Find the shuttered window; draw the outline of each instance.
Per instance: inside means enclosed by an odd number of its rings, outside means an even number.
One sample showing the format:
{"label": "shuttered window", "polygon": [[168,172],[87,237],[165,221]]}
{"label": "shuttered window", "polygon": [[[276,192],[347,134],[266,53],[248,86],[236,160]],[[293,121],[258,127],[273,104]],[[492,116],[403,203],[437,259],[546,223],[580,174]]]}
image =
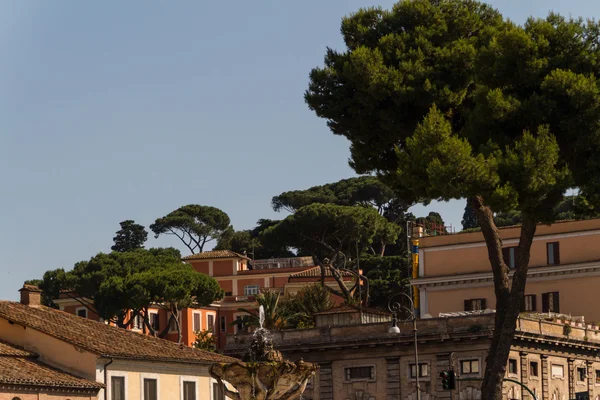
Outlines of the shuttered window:
{"label": "shuttered window", "polygon": [[214,315],[210,314],[208,316],[208,328],[207,328],[209,332],[214,333]]}
{"label": "shuttered window", "polygon": [[536,303],[536,295],[525,295],[523,299],[521,310],[521,311],[526,312],[532,312],[536,311],[537,306]]}
{"label": "shuttered window", "polygon": [[542,312],[549,312],[558,313],[560,312],[559,301],[559,292],[551,292],[547,293],[542,293]]}
{"label": "shuttered window", "polygon": [[111,376],[111,400],[125,400],[125,379],[126,378],[122,377],[113,376],[112,378]]}
{"label": "shuttered window", "polygon": [[155,379],[149,379],[145,378],[143,382],[144,382],[144,389],[143,387],[144,393],[144,400],[157,400],[157,380]]}
{"label": "shuttered window", "polygon": [[469,300],[464,300],[464,311],[474,311],[485,310],[486,308],[486,299],[467,299]]}
{"label": "shuttered window", "polygon": [[184,381],[183,384],[183,400],[196,400],[196,383],[191,381]]}
{"label": "shuttered window", "polygon": [[149,316],[149,321],[152,328],[156,331],[160,330],[159,317],[158,313],[150,313]]}
{"label": "shuttered window", "polygon": [[194,313],[193,316],[193,331],[195,332],[199,332],[201,329],[201,314],[199,313]]}

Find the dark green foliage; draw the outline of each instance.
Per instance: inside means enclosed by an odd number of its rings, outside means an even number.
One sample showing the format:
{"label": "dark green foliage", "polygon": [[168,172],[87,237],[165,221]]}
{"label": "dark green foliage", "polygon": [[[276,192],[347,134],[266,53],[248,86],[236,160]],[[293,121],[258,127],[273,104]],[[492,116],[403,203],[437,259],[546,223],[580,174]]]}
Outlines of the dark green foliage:
{"label": "dark green foliage", "polygon": [[276,225],[279,221],[264,219],[257,221],[257,226],[251,230],[235,231],[232,229],[220,237],[214,250],[231,250],[240,254],[244,254],[253,259],[260,259],[286,257],[292,257],[296,255],[284,244],[278,243],[270,243],[263,238],[261,234],[268,227]]}
{"label": "dark green foliage", "polygon": [[[497,320],[482,387],[482,398],[501,399],[502,377],[527,276],[530,247],[537,223],[550,223],[559,217],[557,210],[567,188],[579,187],[593,207],[600,197],[600,23],[566,18],[553,14],[544,19],[530,19],[522,27],[505,20],[495,9],[477,1],[449,0],[414,0],[399,2],[389,11],[378,9],[362,10],[342,20],[342,34],[347,48],[340,52],[328,49],[323,67],[313,69],[305,97],[309,107],[326,120],[333,133],[345,136],[351,142],[351,166],[359,173],[377,172],[404,202],[468,198],[472,203],[488,247],[495,285]],[[513,210],[521,213],[522,222],[519,257],[512,281],[507,278],[508,269],[501,258],[502,243],[492,215]]]}
{"label": "dark green foliage", "polygon": [[283,306],[288,328],[305,329],[314,327],[315,323],[314,314],[321,312],[326,311],[334,307],[334,303],[331,296],[331,293],[319,284],[314,284],[303,287],[295,294],[284,298]]}
{"label": "dark green foliage", "polygon": [[216,352],[216,336],[207,330],[196,332],[196,339],[192,347],[199,349],[211,352]]}
{"label": "dark green foliage", "polygon": [[271,239],[280,241],[294,247],[306,249],[313,255],[320,259],[335,257],[340,252],[351,255],[356,253],[356,246],[363,250],[376,239],[380,239],[387,243],[396,242],[399,230],[397,225],[390,223],[374,209],[354,206],[341,206],[330,204],[313,204],[301,208],[295,213],[269,229],[265,230],[264,235]]}
{"label": "dark green foliage", "polygon": [[[312,187],[308,189],[285,192],[272,198],[273,210],[278,211],[284,209],[290,212],[294,212],[302,207],[316,203],[323,204],[332,204],[346,206],[356,206],[373,208],[390,222],[395,223],[402,227],[406,225],[407,218],[413,215],[406,212],[412,204],[403,201],[395,195],[393,191],[375,176],[362,176],[354,178],[345,179],[338,182]],[[404,241],[383,244],[380,240],[374,240],[369,250],[373,254],[398,254],[406,250]]]}
{"label": "dark green foliage", "polygon": [[360,174],[374,170],[389,171],[395,169],[397,164],[394,148],[410,135],[434,102],[445,111],[454,109],[464,101],[472,87],[477,51],[488,43],[498,27],[505,26],[502,17],[490,7],[475,1],[400,1],[390,12],[379,8],[364,9],[342,20],[342,34],[348,50],[342,53],[328,48],[324,68],[316,68],[311,72],[309,88],[305,96],[307,103],[320,116],[328,120],[328,125],[335,134],[346,136],[351,142],[351,164]]}
{"label": "dark green foliage", "polygon": [[[279,292],[271,291],[267,291],[261,293],[256,296],[257,308],[256,310],[250,310],[243,308],[239,308],[238,311],[246,313],[242,318],[241,323],[247,327],[256,328],[260,326],[258,307],[263,306],[265,318],[263,328],[270,330],[279,330],[284,329],[287,325],[287,321],[284,307],[281,306],[281,295]],[[231,325],[237,325],[239,321],[233,321]]]}
{"label": "dark green foliage", "polygon": [[425,231],[432,236],[448,233],[443,219],[439,213],[435,212],[430,212],[426,217],[422,217],[416,218],[415,222],[420,225],[424,227]]}
{"label": "dark green foliage", "polygon": [[357,205],[375,207],[381,215],[388,213],[391,215],[395,211],[389,208],[399,208],[405,210],[409,205],[401,206],[398,202],[392,200],[397,200],[393,191],[376,177],[372,176],[361,176],[342,180],[337,182],[314,187],[304,190],[298,190],[286,192],[272,198],[272,205],[274,210],[279,211],[283,209],[293,213],[297,210],[305,206],[316,203],[350,206]]}
{"label": "dark green foliage", "polygon": [[388,256],[384,257],[368,256],[364,256],[360,258],[359,263],[364,275],[369,279],[370,285],[370,299],[369,306],[375,307],[383,309],[387,309],[388,302],[391,297],[398,292],[405,291],[408,284],[408,280],[411,275],[412,263],[405,252],[405,256]]}
{"label": "dark green foliage", "polygon": [[173,318],[177,318],[177,311],[184,307],[205,306],[223,297],[223,292],[216,280],[206,275],[196,272],[190,265],[182,263],[179,251],[172,248],[153,248],[148,250],[140,249],[128,252],[113,252],[109,254],[100,253],[89,260],[77,263],[71,271],[66,272],[62,269],[47,271],[39,284],[45,298],[56,299],[62,293],[77,300],[104,319],[113,321],[120,326],[125,326],[129,323],[128,311],[132,310],[135,314],[141,313],[145,320],[148,329],[152,330],[145,312],[151,304],[158,304],[168,309]]}
{"label": "dark green foliage", "polygon": [[[268,229],[264,233],[265,240],[282,243],[302,250],[313,256],[314,261],[322,268],[321,284],[324,285],[324,270],[329,269],[341,290],[337,290],[327,287],[333,293],[343,298],[350,303],[356,299],[356,294],[353,289],[346,286],[339,271],[349,266],[348,260],[354,255],[363,253],[375,240],[384,245],[396,242],[400,229],[397,225],[389,222],[372,207],[348,206],[315,203],[301,208],[276,225]],[[366,287],[364,292],[361,301],[365,301],[368,291]],[[359,279],[358,272],[352,271],[357,280]]]}
{"label": "dark green foliage", "polygon": [[121,252],[125,252],[143,248],[147,239],[148,233],[142,225],[137,224],[132,220],[127,220],[120,223],[121,229],[116,232],[116,236],[113,238],[114,244],[111,248],[114,251]]}
{"label": "dark green foliage", "polygon": [[474,210],[472,206],[470,206],[467,201],[465,208],[462,220],[462,229],[464,230],[469,229],[473,229],[478,227],[478,223],[476,215]]}
{"label": "dark green foliage", "polygon": [[157,237],[162,234],[172,234],[179,238],[186,247],[193,253],[202,252],[206,243],[214,240],[218,240],[223,234],[228,233],[231,229],[229,216],[219,209],[211,206],[191,205],[185,205],[163,217],[157,219],[150,227]]}

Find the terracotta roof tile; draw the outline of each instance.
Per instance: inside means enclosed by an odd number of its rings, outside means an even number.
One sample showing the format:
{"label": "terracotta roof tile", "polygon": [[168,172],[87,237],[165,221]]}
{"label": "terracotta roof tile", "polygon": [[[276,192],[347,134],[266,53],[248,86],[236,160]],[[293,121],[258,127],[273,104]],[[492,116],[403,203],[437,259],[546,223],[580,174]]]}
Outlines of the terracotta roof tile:
{"label": "terracotta roof tile", "polygon": [[104,387],[103,384],[91,381],[74,376],[44,364],[35,359],[39,356],[34,353],[0,340],[0,384],[23,385],[34,386],[88,389],[99,389]]}
{"label": "terracotta roof tile", "polygon": [[212,251],[208,251],[183,257],[182,260],[190,260],[207,259],[230,258],[240,258],[249,260],[249,258],[245,256],[230,250],[216,250]]}
{"label": "terracotta roof tile", "polygon": [[[310,268],[303,271],[297,272],[290,275],[289,279],[300,278],[306,278],[321,277],[321,271],[319,266],[315,266],[317,267]],[[340,271],[340,274],[344,277],[354,277],[351,273],[344,271]],[[330,269],[326,267],[325,272],[325,277],[332,277]]]}
{"label": "terracotta roof tile", "polygon": [[27,351],[20,347],[14,346],[10,344],[0,340],[0,356],[27,357],[37,357],[37,354]]}
{"label": "terracotta roof tile", "polygon": [[21,325],[34,329],[69,343],[100,356],[118,358],[205,364],[211,364],[215,362],[226,362],[239,361],[230,357],[184,346],[162,339],[119,328],[43,306],[33,307],[26,306],[19,303],[7,301],[0,301],[0,317]]}
{"label": "terracotta roof tile", "polygon": [[89,389],[100,389],[104,387],[103,384],[91,381],[74,376],[53,368],[38,361],[32,358],[0,356],[0,384],[5,384],[35,386],[50,387]]}

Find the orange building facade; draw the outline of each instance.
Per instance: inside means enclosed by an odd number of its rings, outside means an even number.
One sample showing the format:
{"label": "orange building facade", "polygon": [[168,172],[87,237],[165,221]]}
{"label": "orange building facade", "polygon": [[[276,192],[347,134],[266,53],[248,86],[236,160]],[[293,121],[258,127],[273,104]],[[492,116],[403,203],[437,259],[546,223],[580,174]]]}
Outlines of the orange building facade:
{"label": "orange building facade", "polygon": [[[584,316],[589,321],[600,321],[600,310],[592,299],[592,295],[600,285],[600,219],[560,222],[550,225],[539,225],[533,242],[524,301],[522,312],[551,313]],[[419,310],[421,317],[430,316],[437,317],[440,313],[495,309],[495,299],[492,274],[485,243],[481,231],[419,238],[417,277],[410,281],[420,297]],[[520,231],[519,227],[500,228],[504,257],[508,267],[514,267]]]}
{"label": "orange building facade", "polygon": [[[217,339],[217,348],[224,348],[227,334],[236,334],[242,330],[241,320],[245,313],[238,310],[242,308],[251,310],[256,307],[255,297],[262,291],[276,291],[284,295],[294,294],[307,285],[317,283],[320,278],[320,267],[314,265],[312,257],[300,257],[258,260],[252,260],[242,255],[229,251],[210,251],[188,256],[183,258],[184,262],[188,263],[197,271],[214,277],[225,292],[224,298],[216,305],[217,311],[217,322],[215,332]],[[326,284],[333,286],[338,285],[328,273]],[[351,281],[353,276],[346,274],[345,279]],[[340,303],[342,299],[335,299],[336,303]]]}
{"label": "orange building facade", "polygon": [[[185,257],[183,261],[189,264],[197,271],[214,277],[226,294],[222,300],[204,308],[190,308],[182,310],[180,317],[182,332],[182,343],[191,347],[196,339],[196,332],[209,331],[214,335],[217,348],[224,348],[227,334],[235,334],[243,329],[241,318],[246,314],[238,309],[243,308],[251,310],[256,308],[255,298],[260,292],[268,290],[277,291],[283,295],[294,294],[307,285],[320,281],[320,267],[314,265],[312,257],[299,257],[278,259],[252,260],[233,251],[224,251],[209,251]],[[56,302],[62,311],[98,321],[102,319],[77,299],[62,296]],[[150,321],[155,331],[162,332],[169,322],[169,312],[158,306],[149,308]],[[127,328],[142,333],[146,333],[141,318],[134,318]],[[177,342],[179,333],[173,325],[169,330],[165,338]],[[338,285],[328,273],[326,277],[326,284],[334,287]],[[354,279],[352,275],[346,273],[343,278],[349,282]],[[341,299],[335,298],[336,305],[341,303]]]}

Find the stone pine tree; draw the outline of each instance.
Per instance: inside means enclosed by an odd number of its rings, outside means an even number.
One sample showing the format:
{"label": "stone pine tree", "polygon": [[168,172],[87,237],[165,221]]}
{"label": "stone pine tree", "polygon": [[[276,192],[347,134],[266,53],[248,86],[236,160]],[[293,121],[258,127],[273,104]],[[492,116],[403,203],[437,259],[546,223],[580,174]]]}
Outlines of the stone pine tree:
{"label": "stone pine tree", "polygon": [[[377,172],[396,190],[409,200],[418,198],[443,200],[466,198],[474,211],[486,242],[494,283],[496,302],[495,328],[482,385],[482,399],[500,399],[509,351],[525,288],[532,241],[538,223],[549,223],[556,219],[555,209],[569,187],[577,187],[591,199],[596,198],[600,187],[600,39],[600,25],[594,21],[572,20],[552,13],[546,19],[530,19],[522,26],[515,25],[489,6],[472,0],[416,0],[399,2],[389,11],[376,8],[359,11],[343,19],[341,31],[347,48],[342,51],[327,50],[324,66],[312,70],[305,98],[309,107],[326,120],[333,133],[345,136],[351,143],[351,166],[359,173]],[[502,256],[502,241],[494,221],[494,213],[517,209],[522,217],[517,263],[512,278]]]}
{"label": "stone pine tree", "polygon": [[116,232],[116,236],[113,238],[114,244],[111,248],[114,251],[121,252],[125,252],[143,248],[148,236],[148,233],[143,225],[137,224],[132,220],[126,220],[121,222],[120,223],[121,229]]}
{"label": "stone pine tree", "polygon": [[477,217],[474,210],[469,204],[468,202],[466,203],[464,211],[461,223],[462,223],[462,229],[464,230],[469,229],[473,229],[478,227]]}
{"label": "stone pine tree", "polygon": [[154,232],[156,238],[163,234],[168,234],[176,236],[190,251],[193,254],[202,252],[206,243],[214,240],[218,241],[221,236],[231,233],[232,229],[229,216],[224,212],[216,207],[199,205],[187,205],[181,207],[158,219],[150,225],[150,229]]}

